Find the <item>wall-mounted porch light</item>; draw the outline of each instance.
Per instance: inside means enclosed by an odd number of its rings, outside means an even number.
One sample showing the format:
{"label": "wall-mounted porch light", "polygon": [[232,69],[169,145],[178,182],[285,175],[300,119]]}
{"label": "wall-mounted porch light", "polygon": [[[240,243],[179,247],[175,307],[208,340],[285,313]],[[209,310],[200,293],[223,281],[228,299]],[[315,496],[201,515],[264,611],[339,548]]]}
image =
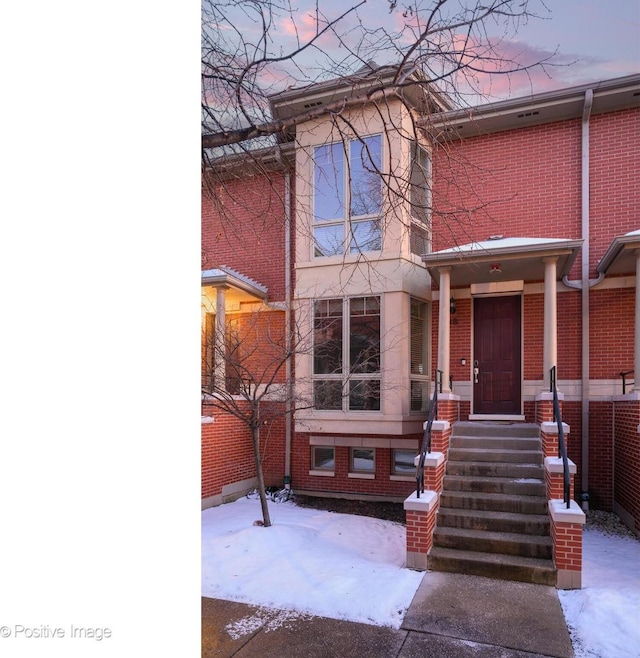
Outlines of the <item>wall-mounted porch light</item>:
{"label": "wall-mounted porch light", "polygon": [[454,297],[451,297],[450,300],[450,314],[452,314],[452,315],[456,313],[456,301]]}

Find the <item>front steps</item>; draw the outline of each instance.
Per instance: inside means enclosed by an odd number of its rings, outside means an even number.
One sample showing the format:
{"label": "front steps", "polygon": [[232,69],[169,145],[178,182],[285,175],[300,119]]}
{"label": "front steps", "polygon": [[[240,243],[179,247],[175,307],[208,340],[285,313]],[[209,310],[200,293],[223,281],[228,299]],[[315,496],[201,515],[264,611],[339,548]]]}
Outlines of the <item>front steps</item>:
{"label": "front steps", "polygon": [[538,426],[530,424],[459,422],[454,425],[432,547],[428,557],[428,569],[556,586],[556,572],[553,563],[542,454]]}

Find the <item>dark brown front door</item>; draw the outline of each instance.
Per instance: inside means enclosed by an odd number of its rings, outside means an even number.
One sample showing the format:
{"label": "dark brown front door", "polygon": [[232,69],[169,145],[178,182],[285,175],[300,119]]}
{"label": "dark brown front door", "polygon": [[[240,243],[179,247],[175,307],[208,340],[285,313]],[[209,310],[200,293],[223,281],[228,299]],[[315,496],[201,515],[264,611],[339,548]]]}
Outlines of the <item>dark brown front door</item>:
{"label": "dark brown front door", "polygon": [[474,361],[473,365],[474,397],[474,414],[521,414],[521,296],[497,297],[474,298]]}

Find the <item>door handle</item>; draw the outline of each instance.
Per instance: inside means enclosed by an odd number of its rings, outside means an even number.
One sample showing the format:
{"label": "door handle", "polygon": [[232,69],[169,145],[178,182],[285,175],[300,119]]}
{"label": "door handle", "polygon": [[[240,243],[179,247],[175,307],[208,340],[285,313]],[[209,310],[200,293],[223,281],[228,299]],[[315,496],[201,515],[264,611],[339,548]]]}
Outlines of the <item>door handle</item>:
{"label": "door handle", "polygon": [[478,367],[474,367],[474,383],[477,384],[479,380],[479,369]]}

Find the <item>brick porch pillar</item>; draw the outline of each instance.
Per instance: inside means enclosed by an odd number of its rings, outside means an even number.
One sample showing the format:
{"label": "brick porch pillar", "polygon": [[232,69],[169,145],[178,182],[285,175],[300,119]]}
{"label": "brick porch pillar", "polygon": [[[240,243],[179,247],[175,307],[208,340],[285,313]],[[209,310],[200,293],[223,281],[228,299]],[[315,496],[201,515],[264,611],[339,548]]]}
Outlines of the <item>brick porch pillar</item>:
{"label": "brick porch pillar", "polygon": [[436,516],[438,505],[438,493],[425,490],[418,499],[415,492],[405,500],[404,507],[406,514],[406,544],[407,548],[406,559],[406,567],[423,571],[427,569],[427,557],[433,542],[433,533],[436,523]]}
{"label": "brick porch pillar", "polygon": [[553,554],[554,562],[557,572],[557,579],[556,588],[561,589],[580,589],[582,585],[582,536],[583,526],[586,520],[586,516],[576,502],[572,500],[569,510],[562,500],[549,500],[549,507],[551,522],[551,534],[553,545]]}

